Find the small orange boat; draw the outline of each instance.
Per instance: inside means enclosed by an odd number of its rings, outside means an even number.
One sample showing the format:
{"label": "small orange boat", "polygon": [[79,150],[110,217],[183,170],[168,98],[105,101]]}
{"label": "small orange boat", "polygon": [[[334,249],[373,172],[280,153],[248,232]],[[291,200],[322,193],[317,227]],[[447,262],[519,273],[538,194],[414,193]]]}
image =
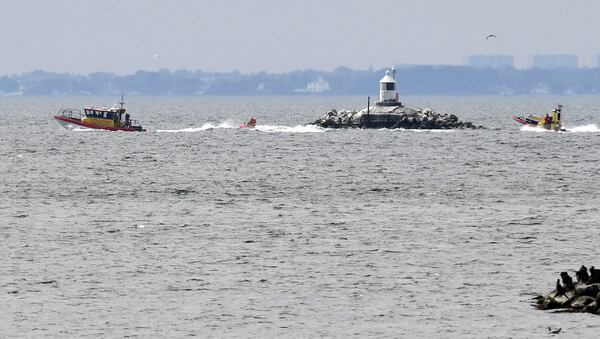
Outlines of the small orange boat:
{"label": "small orange boat", "polygon": [[256,120],[253,116],[249,121],[244,123],[240,125],[240,128],[255,128],[256,126],[257,121]]}

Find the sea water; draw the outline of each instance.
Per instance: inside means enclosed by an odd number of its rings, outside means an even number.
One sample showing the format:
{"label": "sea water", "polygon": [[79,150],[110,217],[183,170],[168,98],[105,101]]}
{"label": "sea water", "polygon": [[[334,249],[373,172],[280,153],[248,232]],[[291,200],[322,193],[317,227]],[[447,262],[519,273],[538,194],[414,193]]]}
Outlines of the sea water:
{"label": "sea water", "polygon": [[[597,315],[541,312],[533,307],[531,297],[551,291],[561,271],[575,271],[581,264],[599,266],[600,218],[598,188],[600,173],[600,99],[596,97],[402,97],[408,107],[431,107],[488,129],[441,131],[383,130],[328,130],[306,125],[331,109],[363,109],[366,97],[128,97],[128,111],[149,130],[145,133],[66,130],[51,118],[61,108],[97,104],[111,105],[117,98],[77,97],[5,97],[0,100],[0,284],[0,337],[186,337],[397,337],[418,338],[547,337],[547,326],[558,327],[569,337],[594,338],[600,329]],[[563,118],[570,133],[555,133],[519,126],[510,115],[548,112],[558,103],[564,104]],[[236,128],[253,115],[259,121],[256,129]]]}

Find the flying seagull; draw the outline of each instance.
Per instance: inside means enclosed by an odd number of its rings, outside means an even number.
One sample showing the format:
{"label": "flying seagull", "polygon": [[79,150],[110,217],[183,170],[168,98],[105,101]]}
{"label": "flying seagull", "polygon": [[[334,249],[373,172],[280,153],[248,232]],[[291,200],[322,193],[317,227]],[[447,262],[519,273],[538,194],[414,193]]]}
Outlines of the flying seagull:
{"label": "flying seagull", "polygon": [[158,54],[154,54],[153,57],[155,59],[159,59],[160,57],[160,55]]}
{"label": "flying seagull", "polygon": [[487,40],[491,38],[496,38],[496,35],[492,34],[489,35],[484,39]]}

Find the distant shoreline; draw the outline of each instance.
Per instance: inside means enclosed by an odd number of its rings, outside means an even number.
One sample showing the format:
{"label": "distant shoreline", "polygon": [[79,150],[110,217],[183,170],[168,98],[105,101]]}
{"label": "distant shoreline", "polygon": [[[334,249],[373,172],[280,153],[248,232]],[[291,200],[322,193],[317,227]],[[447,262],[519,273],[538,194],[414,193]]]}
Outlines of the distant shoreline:
{"label": "distant shoreline", "polygon": [[[81,75],[40,71],[36,71],[15,75],[0,76],[0,96],[14,96],[49,95],[53,96],[76,95],[103,95],[112,96],[121,94],[151,96],[264,96],[363,95],[376,92],[372,85],[377,83],[383,70],[355,70],[344,67],[339,67],[333,71],[304,70],[285,73],[269,73],[265,72],[245,74],[235,71],[227,73],[180,70],[139,71],[130,75],[118,75],[100,72]],[[516,69],[511,67],[497,68],[480,68],[465,66],[409,66],[397,68],[398,91],[403,95],[493,96],[536,95],[600,95],[600,68]]]}

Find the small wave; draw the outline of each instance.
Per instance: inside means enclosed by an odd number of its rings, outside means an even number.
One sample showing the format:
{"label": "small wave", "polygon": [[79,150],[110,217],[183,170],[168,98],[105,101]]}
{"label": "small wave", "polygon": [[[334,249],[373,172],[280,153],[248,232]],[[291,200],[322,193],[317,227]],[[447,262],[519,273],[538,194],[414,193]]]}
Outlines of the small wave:
{"label": "small wave", "polygon": [[[457,130],[449,129],[404,129],[401,128],[397,129],[390,129],[393,131],[406,131],[420,133],[426,132],[435,133],[451,133],[456,131]],[[382,129],[385,130],[389,130],[387,129]]]}
{"label": "small wave", "polygon": [[[299,125],[295,126],[269,125],[258,125],[253,129],[243,129],[249,131],[255,130],[257,131],[271,133],[311,133],[324,132],[326,129],[313,125],[307,125],[303,126]],[[158,130],[155,132],[170,133],[191,133],[205,131],[215,129],[233,129],[240,128],[240,124],[236,124],[232,122],[224,122],[219,124],[206,123],[200,127],[190,127],[181,129],[169,130]]]}
{"label": "small wave", "polygon": [[578,133],[596,133],[600,132],[600,129],[594,124],[589,124],[591,125],[586,125],[571,127],[565,127],[569,132]]}
{"label": "small wave", "polygon": [[[566,127],[568,126],[563,127],[565,128],[567,132],[576,133],[596,133],[600,132],[600,130],[595,124],[591,124],[589,125],[584,125],[572,127]],[[534,127],[526,125],[525,125],[521,127],[521,131],[536,132],[553,132],[540,127]]]}
{"label": "small wave", "polygon": [[234,123],[230,121],[226,121],[218,124],[208,123],[203,124],[201,127],[190,127],[181,129],[167,130],[156,130],[156,132],[171,133],[191,133],[210,130],[215,129],[228,129],[239,128],[240,125]]}
{"label": "small wave", "polygon": [[535,127],[527,125],[523,125],[520,130],[522,131],[529,132],[536,132],[540,133],[547,132],[551,132],[541,127]]}
{"label": "small wave", "polygon": [[327,129],[314,125],[303,125],[305,126],[299,125],[294,126],[268,125],[257,125],[255,130],[262,132],[281,133],[316,133],[325,132]]}

